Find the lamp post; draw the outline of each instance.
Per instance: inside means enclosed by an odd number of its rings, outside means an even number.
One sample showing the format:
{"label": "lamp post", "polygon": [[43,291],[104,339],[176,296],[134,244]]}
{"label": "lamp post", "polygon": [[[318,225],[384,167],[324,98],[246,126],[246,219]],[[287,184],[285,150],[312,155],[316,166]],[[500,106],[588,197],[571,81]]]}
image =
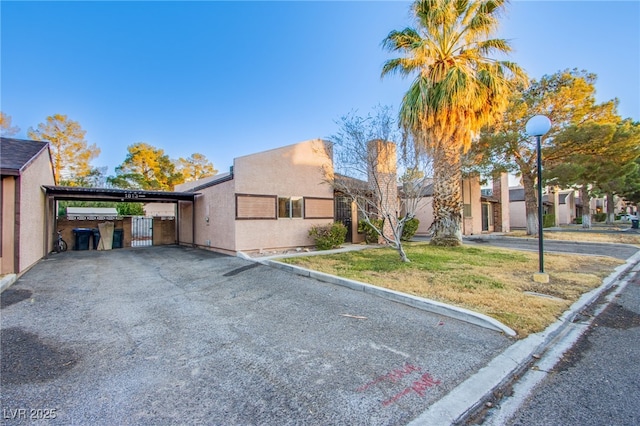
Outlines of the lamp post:
{"label": "lamp post", "polygon": [[544,254],[543,231],[543,213],[542,190],[541,141],[542,136],[550,130],[551,124],[550,119],[543,115],[536,115],[529,119],[526,124],[526,134],[529,136],[534,136],[536,139],[537,163],[538,203],[538,229],[539,251],[539,272],[533,276],[536,282],[549,283],[549,277],[544,271]]}

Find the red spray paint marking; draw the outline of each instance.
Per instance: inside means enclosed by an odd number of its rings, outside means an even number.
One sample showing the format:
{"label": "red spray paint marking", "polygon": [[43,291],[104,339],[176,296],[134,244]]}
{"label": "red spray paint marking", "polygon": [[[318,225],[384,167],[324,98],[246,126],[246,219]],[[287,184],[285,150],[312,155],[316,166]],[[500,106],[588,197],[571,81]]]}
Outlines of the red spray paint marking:
{"label": "red spray paint marking", "polygon": [[356,389],[358,392],[362,392],[370,387],[379,383],[386,380],[396,383],[404,377],[415,371],[419,373],[422,369],[411,364],[406,364],[403,368],[395,369],[388,373],[384,375],[378,377],[372,381]]}
{"label": "red spray paint marking", "polygon": [[442,381],[434,379],[429,373],[424,373],[419,380],[414,382],[411,386],[406,388],[389,399],[382,402],[382,406],[387,406],[395,402],[404,396],[412,392],[412,391],[422,397],[426,394],[426,390],[437,385]]}

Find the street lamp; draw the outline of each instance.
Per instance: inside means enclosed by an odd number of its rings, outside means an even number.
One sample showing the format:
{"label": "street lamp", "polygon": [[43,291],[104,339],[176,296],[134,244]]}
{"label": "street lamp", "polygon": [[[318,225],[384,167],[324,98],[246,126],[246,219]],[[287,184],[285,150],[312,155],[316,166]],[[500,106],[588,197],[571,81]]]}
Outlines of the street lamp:
{"label": "street lamp", "polygon": [[549,283],[549,276],[544,271],[544,255],[543,232],[543,213],[542,190],[541,141],[541,137],[549,131],[551,127],[551,122],[545,115],[536,115],[529,119],[525,129],[528,136],[536,136],[537,165],[538,197],[538,229],[539,251],[539,272],[533,276],[536,282]]}

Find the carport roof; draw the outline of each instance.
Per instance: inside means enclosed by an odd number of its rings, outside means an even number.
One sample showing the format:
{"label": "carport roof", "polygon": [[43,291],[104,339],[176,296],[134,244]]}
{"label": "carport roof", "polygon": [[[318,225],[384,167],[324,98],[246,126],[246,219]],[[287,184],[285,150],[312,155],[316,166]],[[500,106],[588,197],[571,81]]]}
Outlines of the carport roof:
{"label": "carport roof", "polygon": [[79,200],[102,201],[117,201],[140,202],[159,202],[194,201],[194,198],[200,193],[169,192],[163,191],[153,191],[105,188],[66,187],[62,186],[48,186],[43,186],[47,195],[52,196],[59,200]]}

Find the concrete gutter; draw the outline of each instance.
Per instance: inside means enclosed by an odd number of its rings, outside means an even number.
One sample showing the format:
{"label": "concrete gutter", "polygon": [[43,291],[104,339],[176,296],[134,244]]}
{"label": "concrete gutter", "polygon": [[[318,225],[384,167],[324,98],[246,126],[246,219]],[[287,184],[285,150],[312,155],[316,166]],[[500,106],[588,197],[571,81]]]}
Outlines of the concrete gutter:
{"label": "concrete gutter", "polygon": [[532,365],[535,361],[558,341],[563,333],[571,324],[575,317],[615,285],[622,287],[626,284],[623,279],[628,273],[634,273],[640,271],[640,251],[628,259],[626,263],[616,268],[603,282],[601,286],[585,294],[570,307],[557,321],[542,332],[534,334],[513,344],[477,373],[459,385],[443,398],[432,405],[422,414],[410,423],[411,426],[428,425],[451,425],[464,424],[482,405],[491,400],[498,391],[510,383]]}

